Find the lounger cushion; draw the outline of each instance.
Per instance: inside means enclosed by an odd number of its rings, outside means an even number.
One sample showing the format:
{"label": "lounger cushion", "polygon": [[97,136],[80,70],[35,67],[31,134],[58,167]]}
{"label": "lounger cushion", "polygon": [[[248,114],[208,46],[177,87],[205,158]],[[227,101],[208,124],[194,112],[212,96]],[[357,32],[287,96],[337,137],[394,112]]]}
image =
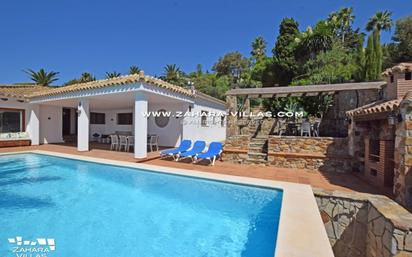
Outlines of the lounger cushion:
{"label": "lounger cushion", "polygon": [[200,159],[208,158],[212,158],[219,155],[222,152],[223,148],[223,144],[219,142],[212,142],[209,147],[208,151],[204,153],[199,154],[197,157]]}
{"label": "lounger cushion", "polygon": [[180,146],[174,149],[171,149],[160,152],[161,155],[169,155],[178,154],[187,151],[190,147],[192,143],[190,140],[183,140],[180,145]]}
{"label": "lounger cushion", "polygon": [[193,148],[190,150],[181,154],[180,156],[183,157],[192,157],[197,155],[204,151],[204,150],[206,146],[206,142],[204,141],[196,141],[194,144]]}

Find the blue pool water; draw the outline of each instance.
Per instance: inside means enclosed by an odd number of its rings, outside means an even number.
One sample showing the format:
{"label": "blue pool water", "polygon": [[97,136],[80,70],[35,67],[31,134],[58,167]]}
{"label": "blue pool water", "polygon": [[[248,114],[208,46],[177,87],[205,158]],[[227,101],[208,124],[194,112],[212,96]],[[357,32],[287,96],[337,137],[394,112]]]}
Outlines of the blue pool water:
{"label": "blue pool water", "polygon": [[8,239],[18,236],[28,240],[39,238],[55,238],[56,250],[48,253],[48,257],[124,257],[128,256],[151,257],[173,256],[192,257],[273,257],[275,249],[282,198],[282,191],[166,174],[55,157],[37,154],[20,154],[0,157],[0,257],[16,256]]}

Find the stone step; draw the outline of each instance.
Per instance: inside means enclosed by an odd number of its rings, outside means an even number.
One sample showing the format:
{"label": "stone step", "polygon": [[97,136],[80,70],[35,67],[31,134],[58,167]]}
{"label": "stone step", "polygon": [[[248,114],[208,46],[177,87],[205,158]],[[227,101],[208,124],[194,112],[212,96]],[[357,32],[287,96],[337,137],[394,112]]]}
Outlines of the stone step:
{"label": "stone step", "polygon": [[258,147],[262,148],[266,145],[263,143],[264,144],[261,143],[249,143],[249,148],[253,148]]}
{"label": "stone step", "polygon": [[268,154],[262,153],[258,153],[248,152],[248,159],[257,160],[261,160],[266,161],[267,155]]}
{"label": "stone step", "polygon": [[249,147],[248,152],[249,153],[267,153],[267,149],[261,148],[263,147]]}
{"label": "stone step", "polygon": [[268,140],[268,136],[264,135],[259,135],[261,136],[255,136],[254,139],[263,139]]}
{"label": "stone step", "polygon": [[251,138],[250,142],[257,143],[266,143],[268,140],[264,138]]}
{"label": "stone step", "polygon": [[266,154],[264,153],[252,153],[252,154],[257,156],[257,155],[261,156],[265,156],[266,158]]}
{"label": "stone step", "polygon": [[266,160],[262,160],[252,159],[248,158],[247,160],[246,158],[246,163],[249,164],[255,164],[259,165],[266,166],[268,162]]}

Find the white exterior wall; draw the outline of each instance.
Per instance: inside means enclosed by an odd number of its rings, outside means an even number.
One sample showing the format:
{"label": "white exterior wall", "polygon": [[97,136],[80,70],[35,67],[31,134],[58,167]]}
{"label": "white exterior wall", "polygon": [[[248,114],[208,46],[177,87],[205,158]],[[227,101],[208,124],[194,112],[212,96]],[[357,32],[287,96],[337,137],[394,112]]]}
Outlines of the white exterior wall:
{"label": "white exterior wall", "polygon": [[45,105],[40,105],[40,144],[57,143],[63,143],[62,130],[62,107],[57,106]]}
{"label": "white exterior wall", "polygon": [[78,110],[78,120],[77,124],[78,128],[77,141],[77,150],[80,151],[89,151],[90,126],[90,103],[88,99],[86,98],[82,98],[79,102],[77,112]]}
{"label": "white exterior wall", "polygon": [[[161,128],[156,125],[154,117],[150,117],[148,121],[148,134],[154,134],[159,135],[159,146],[174,146],[179,145],[182,137],[183,128],[182,125],[182,118],[177,119],[173,117],[171,117],[168,124],[165,128]],[[101,113],[105,113],[106,124],[90,124],[90,135],[91,139],[95,133],[102,135],[103,134],[107,135],[115,133],[116,131],[129,132],[134,133],[134,125],[117,125],[117,113],[134,113],[134,109],[119,109],[117,110],[91,110],[91,112]],[[180,103],[174,102],[176,103],[153,104],[149,102],[149,111],[157,111],[161,109],[174,113],[176,111],[183,111],[183,105]]]}
{"label": "white exterior wall", "polygon": [[[186,117],[183,127],[183,139],[189,139],[193,141],[198,140],[204,140],[208,144],[213,141],[224,141],[226,137],[226,117],[225,120],[224,126],[221,126],[219,117],[215,117],[215,124],[213,124],[213,118],[208,116],[207,120],[208,126],[201,126],[201,119],[200,115],[195,117]],[[222,112],[226,113],[226,108],[223,104],[219,104],[200,98],[196,98],[194,105],[191,111],[199,114],[203,111],[206,111],[210,113],[215,112],[215,113]]]}
{"label": "white exterior wall", "polygon": [[97,133],[101,135],[104,134],[106,135],[115,133],[116,131],[129,132],[133,133],[133,125],[118,125],[117,122],[117,114],[120,113],[134,113],[134,111],[131,107],[130,109],[105,110],[95,110],[91,109],[90,112],[99,113],[105,113],[105,123],[107,124],[90,124],[90,137],[93,138],[93,134]]}
{"label": "white exterior wall", "polygon": [[31,145],[39,145],[40,143],[40,106],[37,104],[34,104],[30,105],[30,111],[28,119],[29,119],[28,125],[27,127],[27,131],[31,140]]}
{"label": "white exterior wall", "polygon": [[[173,147],[179,145],[182,138],[183,129],[182,122],[183,118],[170,117],[169,122],[166,127],[162,128],[158,127],[155,122],[155,117],[149,117],[148,124],[148,134],[155,134],[159,136],[159,146],[169,146]],[[149,101],[149,111],[156,112],[163,109],[169,112],[169,111],[173,114],[178,111],[183,112],[183,108],[184,108],[182,103],[174,103],[166,104],[168,103],[156,104],[151,104]]]}

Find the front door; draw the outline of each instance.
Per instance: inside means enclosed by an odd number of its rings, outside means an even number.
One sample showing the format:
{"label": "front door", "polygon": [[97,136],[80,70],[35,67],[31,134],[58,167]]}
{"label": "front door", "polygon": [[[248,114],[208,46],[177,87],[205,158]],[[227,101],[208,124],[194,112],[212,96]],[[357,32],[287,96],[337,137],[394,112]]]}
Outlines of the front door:
{"label": "front door", "polygon": [[71,110],[67,108],[63,108],[63,136],[72,134],[70,133],[71,121]]}

